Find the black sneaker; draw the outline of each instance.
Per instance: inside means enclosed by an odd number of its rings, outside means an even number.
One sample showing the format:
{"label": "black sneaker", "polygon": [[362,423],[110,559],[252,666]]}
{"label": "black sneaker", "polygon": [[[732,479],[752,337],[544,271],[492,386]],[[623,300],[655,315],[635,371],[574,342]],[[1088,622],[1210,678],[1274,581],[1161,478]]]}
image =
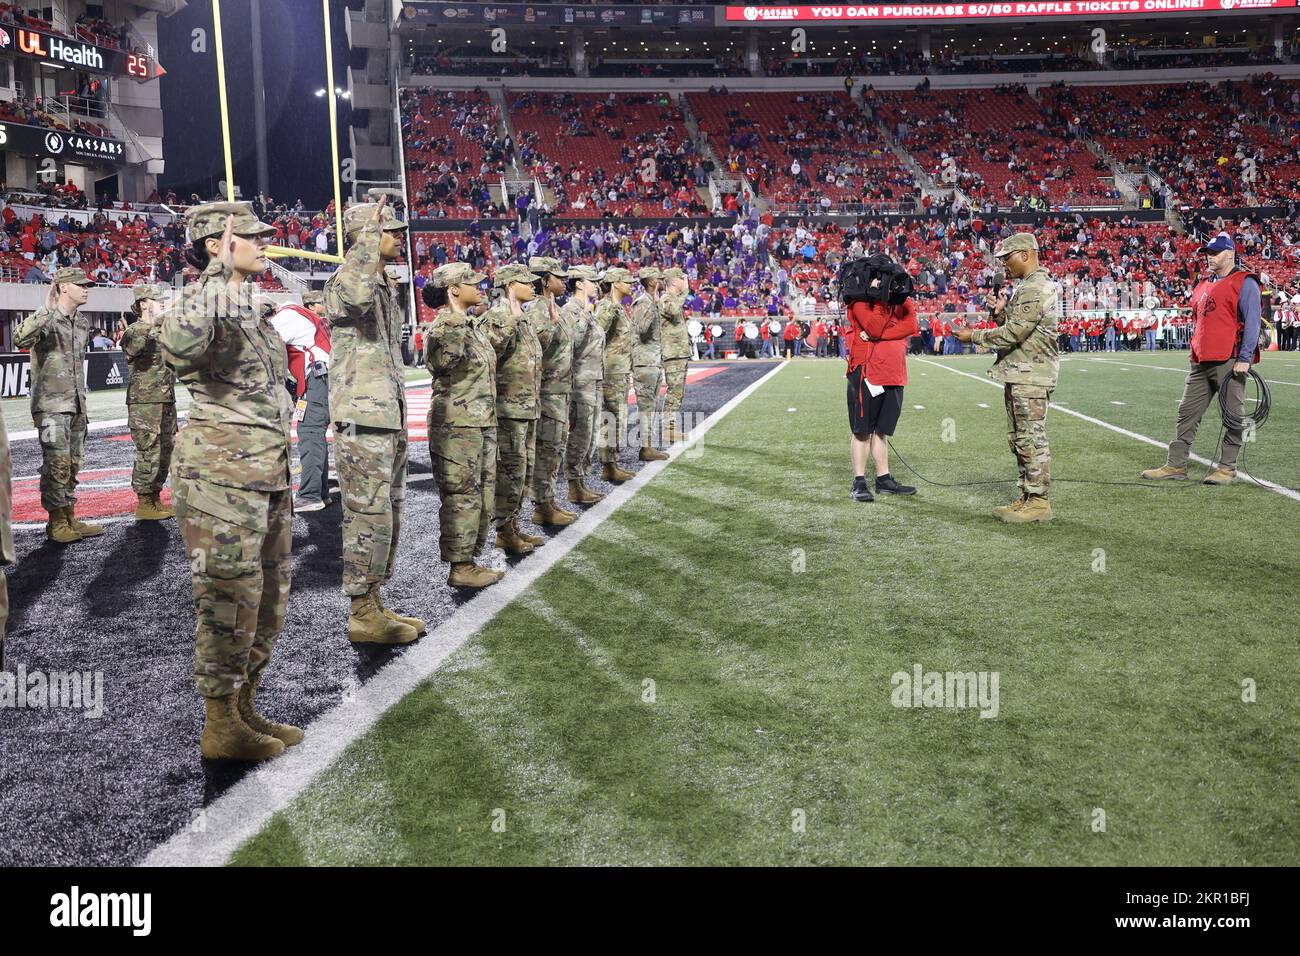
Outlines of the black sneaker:
{"label": "black sneaker", "polygon": [[906,496],[915,494],[917,490],[915,487],[907,486],[898,483],[890,474],[881,478],[877,478],[875,484],[875,489],[877,493],[885,493]]}
{"label": "black sneaker", "polygon": [[855,501],[864,502],[871,502],[875,500],[868,486],[865,478],[854,477],[851,492],[851,496]]}

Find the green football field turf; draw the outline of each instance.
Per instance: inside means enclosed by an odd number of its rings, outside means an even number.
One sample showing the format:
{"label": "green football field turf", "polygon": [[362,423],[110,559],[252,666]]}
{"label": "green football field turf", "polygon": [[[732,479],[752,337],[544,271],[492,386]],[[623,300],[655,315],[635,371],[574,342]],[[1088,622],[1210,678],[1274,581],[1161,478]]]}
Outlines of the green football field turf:
{"label": "green football field turf", "polygon": [[[1055,484],[1050,525],[1004,526],[988,512],[1016,495],[1012,483],[949,488],[923,484],[916,498],[851,502],[842,363],[802,360],[783,367],[705,437],[701,455],[680,457],[387,715],[232,860],[237,864],[1294,864],[1300,851],[1294,594],[1300,562],[1299,502],[1253,486]],[[909,362],[911,379],[895,447],[929,478],[952,483],[1013,476],[1000,391],[982,380],[988,356]],[[1067,359],[1055,400],[1072,410],[1164,442],[1170,436],[1186,353]],[[1164,459],[1161,449],[1055,410],[1048,417],[1056,478],[1128,481]],[[1251,447],[1247,464],[1290,486],[1300,485],[1300,358],[1269,357],[1262,369],[1275,380],[1273,416]],[[985,720],[978,710],[893,706],[891,674],[922,670],[998,674],[998,714]],[[1212,408],[1196,450],[1212,456],[1219,432]],[[917,484],[895,459],[896,476]]]}

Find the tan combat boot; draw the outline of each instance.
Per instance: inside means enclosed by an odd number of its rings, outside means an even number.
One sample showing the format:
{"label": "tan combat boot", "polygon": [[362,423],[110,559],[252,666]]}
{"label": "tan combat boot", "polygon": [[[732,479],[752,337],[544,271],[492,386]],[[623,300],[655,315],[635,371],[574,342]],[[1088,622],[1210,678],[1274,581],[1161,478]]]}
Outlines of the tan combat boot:
{"label": "tan combat boot", "polygon": [[65,506],[64,511],[70,524],[82,538],[101,535],[104,532],[102,526],[82,522],[76,518],[75,511],[73,506]]}
{"label": "tan combat boot", "polygon": [[1167,464],[1156,468],[1144,470],[1140,477],[1147,480],[1187,480],[1188,470],[1186,466],[1175,468]]}
{"label": "tan combat boot", "polygon": [[1202,484],[1223,486],[1232,484],[1235,480],[1236,476],[1236,469],[1220,466],[1202,480]]}
{"label": "tan combat boot", "polygon": [[534,535],[524,531],[520,528],[518,518],[513,518],[510,523],[514,532],[519,538],[535,547],[545,543],[548,539],[544,536],[540,535]]}
{"label": "tan combat boot", "polygon": [[570,479],[568,483],[569,491],[568,497],[570,502],[582,505],[596,504],[606,496],[589,488],[581,479]]}
{"label": "tan combat boot", "polygon": [[351,610],[348,622],[348,637],[351,642],[361,644],[369,643],[389,645],[403,645],[415,641],[419,635],[415,629],[385,616],[375,603],[370,594],[352,597]]}
{"label": "tan combat boot", "polygon": [[261,761],[278,756],[284,752],[286,746],[282,740],[257,732],[244,723],[240,716],[236,695],[232,694],[222,697],[205,699],[206,718],[200,741],[201,754],[204,758],[249,761]]}
{"label": "tan combat boot", "polygon": [[389,619],[398,622],[414,629],[419,636],[427,633],[427,626],[425,621],[418,618],[401,615],[385,607],[382,601],[380,586],[375,586],[370,593],[375,604],[383,615]]}
{"label": "tan combat boot", "polygon": [[558,507],[554,502],[537,504],[532,519],[534,523],[543,526],[551,526],[562,527],[573,523],[577,519],[577,514]]}
{"label": "tan combat boot", "polygon": [[471,562],[456,562],[451,565],[448,581],[448,586],[466,588],[484,588],[496,583],[504,577],[504,572],[479,566]]}
{"label": "tan combat boot", "polygon": [[1018,510],[1023,506],[1028,496],[1023,493],[1019,498],[1009,504],[993,508],[995,516],[1001,518],[1008,513]]}
{"label": "tan combat boot", "polygon": [[534,551],[534,545],[520,537],[512,522],[506,522],[498,527],[496,535],[496,546],[508,554],[516,556],[524,556]]}
{"label": "tan combat boot", "polygon": [[1002,521],[1009,523],[1029,523],[1050,521],[1052,517],[1051,505],[1046,496],[1042,495],[1029,495],[1021,506],[1000,516]]}
{"label": "tan combat boot", "polygon": [[57,508],[49,512],[47,527],[47,537],[54,542],[62,544],[73,543],[83,538],[69,522],[64,508]]}
{"label": "tan combat boot", "polygon": [[652,461],[667,460],[670,455],[649,445],[645,445],[641,447],[638,458],[642,461]]}
{"label": "tan combat boot", "polygon": [[620,484],[629,480],[633,477],[635,473],[626,471],[619,467],[617,463],[609,462],[602,465],[602,478],[607,481],[613,484]]}
{"label": "tan combat boot", "polygon": [[279,724],[269,720],[257,712],[256,707],[257,687],[261,680],[260,676],[244,683],[237,694],[237,705],[240,718],[247,727],[256,733],[277,739],[287,747],[300,743],[304,736],[302,729],[292,725]]}
{"label": "tan combat boot", "polygon": [[175,517],[175,512],[163,506],[157,495],[140,495],[135,515],[136,520],[165,520]]}

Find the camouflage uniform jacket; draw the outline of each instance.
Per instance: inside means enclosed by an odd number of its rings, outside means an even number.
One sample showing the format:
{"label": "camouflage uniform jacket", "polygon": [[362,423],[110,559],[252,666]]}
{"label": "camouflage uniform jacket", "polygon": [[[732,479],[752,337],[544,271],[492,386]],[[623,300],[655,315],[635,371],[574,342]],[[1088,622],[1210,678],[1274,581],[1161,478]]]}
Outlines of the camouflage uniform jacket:
{"label": "camouflage uniform jacket", "polygon": [[542,372],[542,348],[531,318],[527,310],[517,317],[510,313],[508,303],[504,302],[485,313],[481,320],[489,327],[489,338],[493,343],[497,353],[496,392],[496,413],[498,418],[530,420],[540,418],[539,400]]}
{"label": "camouflage uniform jacket", "polygon": [[404,367],[401,354],[402,322],[395,284],[385,273],[378,249],[382,232],[378,223],[369,223],[362,229],[344,262],[326,284],[323,297],[331,326],[331,355],[329,379],[330,415],[333,422],[350,422],[358,426],[392,430],[405,429]]}
{"label": "camouflage uniform jacket", "polygon": [[31,353],[30,405],[33,416],[45,413],[75,413],[85,411],[85,352],[91,322],[80,314],[69,316],[56,306],[52,309],[40,309],[22,322],[14,333],[13,342],[16,348],[29,348]]}
{"label": "camouflage uniform jacket", "polygon": [[187,423],[179,438],[174,467],[177,477],[202,479],[215,484],[264,492],[285,490],[290,487],[290,428],[293,406],[284,383],[288,374],[286,346],[273,327],[256,313],[253,283],[242,283],[235,292],[227,288],[229,274],[218,260],[212,261],[197,282],[190,285],[163,315],[158,341],[177,378],[188,387],[192,400]]}
{"label": "camouflage uniform jacket", "polygon": [[571,389],[575,331],[572,313],[566,309],[557,309],[554,318],[550,312],[550,300],[537,299],[530,313],[535,316],[540,344],[542,348],[542,367],[541,394],[568,394]]}
{"label": "camouflage uniform jacket", "polygon": [[431,426],[490,427],[496,426],[496,356],[483,324],[483,318],[470,316],[444,308],[439,310],[434,322],[424,330],[425,364],[433,379],[433,393],[428,421]]}
{"label": "camouflage uniform jacket", "polygon": [[1002,383],[1055,387],[1058,376],[1058,324],[1060,313],[1060,291],[1047,269],[1040,267],[1017,284],[1013,295],[999,319],[997,329],[973,330],[972,342],[997,352],[997,359],[988,372],[990,378]]}
{"label": "camouflage uniform jacket", "polygon": [[689,336],[687,331],[684,310],[685,296],[666,296],[661,303],[663,322],[661,332],[662,352],[664,360],[689,358],[691,353]]}
{"label": "camouflage uniform jacket", "polygon": [[619,372],[626,373],[631,369],[632,337],[630,321],[624,307],[604,298],[596,308],[595,319],[605,337],[604,364],[606,378],[611,378]]}
{"label": "camouflage uniform jacket", "polygon": [[659,305],[651,295],[644,293],[633,300],[631,311],[632,315],[632,324],[635,334],[632,353],[634,366],[652,366],[662,364],[662,352],[660,340],[662,317]]}
{"label": "camouflage uniform jacket", "polygon": [[573,389],[583,389],[603,381],[605,335],[596,319],[594,311],[576,299],[571,299],[566,305],[564,311],[569,314],[574,334],[574,352],[571,373]]}
{"label": "camouflage uniform jacket", "polygon": [[162,350],[157,342],[162,329],[160,323],[152,324],[138,320],[128,326],[121,340],[121,347],[126,357],[129,371],[129,379],[126,400],[127,404],[160,403],[174,403],[175,375],[163,360]]}

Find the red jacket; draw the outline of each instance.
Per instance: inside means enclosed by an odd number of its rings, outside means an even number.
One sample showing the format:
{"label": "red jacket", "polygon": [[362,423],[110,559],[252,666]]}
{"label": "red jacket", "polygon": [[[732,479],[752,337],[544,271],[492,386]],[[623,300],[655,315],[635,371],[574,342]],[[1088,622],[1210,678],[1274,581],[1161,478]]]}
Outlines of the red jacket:
{"label": "red jacket", "polygon": [[[910,299],[899,306],[878,305],[874,303],[856,302],[850,306],[849,315],[854,327],[850,348],[849,371],[865,365],[867,379],[874,385],[906,385],[906,339],[920,333],[914,304]],[[863,341],[858,332],[865,332],[871,341]]]}

